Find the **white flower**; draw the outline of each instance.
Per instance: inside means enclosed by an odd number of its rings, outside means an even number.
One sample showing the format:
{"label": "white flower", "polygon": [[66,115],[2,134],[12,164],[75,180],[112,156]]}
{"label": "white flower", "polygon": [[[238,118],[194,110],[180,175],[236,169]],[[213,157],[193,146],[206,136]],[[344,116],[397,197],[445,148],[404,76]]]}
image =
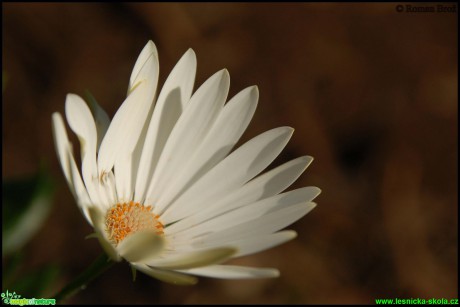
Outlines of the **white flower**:
{"label": "white flower", "polygon": [[281,244],[297,236],[292,230],[278,231],[299,219],[316,206],[311,202],[321,191],[315,187],[306,187],[280,194],[298,178],[312,161],[311,157],[305,156],[290,161],[257,177],[280,153],[292,135],[293,128],[279,127],[259,135],[232,152],[230,152],[247,127],[254,113],[258,99],[258,89],[254,86],[246,88],[225,104],[229,88],[229,73],[224,69],[214,74],[192,95],[196,69],[196,55],[190,48],[178,62],[155,100],[159,68],[157,51],[153,42],[149,41],[139,56],[131,75],[127,97],[111,122],[105,112],[92,100],[90,109],[80,96],[67,94],[65,109],[68,125],[79,138],[81,149],[81,175],[74,158],[63,120],[59,112],[52,115],[54,137],[58,156],[67,181],[80,209],[89,223],[94,227],[95,233],[106,253],[115,261],[127,260],[136,269],[161,280],[178,284],[195,284],[198,276],[233,279],[278,277],[278,270],[269,268],[254,268],[219,264],[231,258],[252,254]]}

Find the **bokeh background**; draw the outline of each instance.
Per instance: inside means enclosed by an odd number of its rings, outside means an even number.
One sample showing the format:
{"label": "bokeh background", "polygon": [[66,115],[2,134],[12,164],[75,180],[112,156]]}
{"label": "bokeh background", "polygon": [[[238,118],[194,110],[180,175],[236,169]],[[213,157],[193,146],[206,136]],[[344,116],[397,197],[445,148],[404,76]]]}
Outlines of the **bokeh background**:
{"label": "bokeh background", "polygon": [[[300,233],[297,239],[274,249],[233,261],[238,264],[280,268],[281,278],[267,280],[227,281],[202,278],[197,286],[181,287],[161,283],[140,273],[133,284],[128,265],[117,265],[68,302],[75,303],[308,303],[373,303],[375,298],[458,298],[458,172],[458,15],[455,3],[455,12],[408,12],[404,3],[400,13],[396,4],[234,3],[94,3],[74,4],[2,3],[2,60],[7,82],[3,95],[2,179],[19,178],[37,173],[41,161],[45,161],[56,185],[52,210],[44,225],[24,248],[23,265],[16,278],[25,278],[28,272],[52,262],[60,269],[43,298],[52,295],[91,263],[102,252],[96,240],[84,240],[92,230],[81,216],[66,184],[56,157],[51,132],[51,114],[55,111],[64,112],[64,97],[69,91],[83,96],[88,89],[112,117],[125,96],[131,70],[139,53],[150,38],[159,49],[161,84],[184,51],[191,47],[197,53],[198,69],[195,88],[215,72],[225,67],[231,74],[230,97],[247,86],[257,84],[260,91],[258,111],[240,143],[272,127],[287,125],[297,129],[292,139],[273,166],[307,153],[316,159],[292,188],[313,185],[322,189],[317,208],[291,227]],[[3,258],[2,268],[7,270],[12,261]],[[436,6],[428,2],[411,6]],[[73,143],[78,153],[77,140],[72,137]]]}

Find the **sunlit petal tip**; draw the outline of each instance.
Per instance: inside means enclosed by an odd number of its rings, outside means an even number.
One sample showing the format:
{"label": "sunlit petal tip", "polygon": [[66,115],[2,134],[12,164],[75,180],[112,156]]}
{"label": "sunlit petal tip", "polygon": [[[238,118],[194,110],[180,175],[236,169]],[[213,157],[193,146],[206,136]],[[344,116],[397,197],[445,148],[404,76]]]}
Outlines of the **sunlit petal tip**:
{"label": "sunlit petal tip", "polygon": [[182,57],[179,62],[183,61],[187,63],[189,69],[194,72],[193,75],[195,75],[196,71],[197,63],[197,59],[195,51],[191,48],[189,48],[184,54]]}
{"label": "sunlit petal tip", "polygon": [[[155,44],[152,40],[149,40],[142,51],[141,52],[136,62],[136,65],[142,64],[140,65],[142,66],[143,65],[150,59],[151,55],[158,59],[158,52],[157,48]],[[134,67],[137,68],[136,66]]]}
{"label": "sunlit petal tip", "polygon": [[[182,65],[184,65],[184,68],[187,67],[187,71],[188,70],[193,72],[193,76],[195,75],[197,64],[197,59],[196,54],[192,48],[189,48],[183,55],[179,61],[177,65],[181,66]],[[179,65],[180,62],[181,65]]]}
{"label": "sunlit petal tip", "polygon": [[67,154],[67,149],[70,145],[67,135],[64,122],[61,114],[55,111],[52,115],[52,129],[54,140],[55,147],[58,155],[58,158],[64,171],[64,173],[69,181],[69,173],[68,166],[66,162]]}
{"label": "sunlit petal tip", "polygon": [[146,45],[149,49],[150,53],[156,53],[156,54],[158,53],[157,50],[156,46],[152,40],[149,40],[147,44]]}
{"label": "sunlit petal tip", "polygon": [[60,113],[58,112],[53,112],[52,114],[52,118],[55,118],[56,116],[60,116]]}
{"label": "sunlit petal tip", "polygon": [[272,269],[270,274],[269,272],[266,277],[269,278],[278,278],[280,275],[280,271],[277,269]]}
{"label": "sunlit petal tip", "polygon": [[66,103],[70,100],[80,96],[76,95],[78,94],[71,93],[67,93],[66,98]]}
{"label": "sunlit petal tip", "polygon": [[66,117],[70,127],[80,138],[80,141],[84,141],[86,146],[87,141],[96,142],[96,134],[94,133],[96,130],[94,119],[90,110],[88,106],[84,100],[78,95],[69,93],[66,97],[65,110]]}
{"label": "sunlit petal tip", "polygon": [[300,158],[303,158],[306,162],[306,166],[308,167],[314,160],[315,159],[311,156],[305,155],[307,156],[303,156]]}
{"label": "sunlit petal tip", "polygon": [[254,100],[258,101],[260,93],[259,92],[258,86],[256,85],[252,86],[250,88],[251,93],[249,94],[251,94],[251,98]]}
{"label": "sunlit petal tip", "polygon": [[297,232],[290,230],[284,230],[286,231],[275,232],[277,233],[266,234],[253,236],[232,242],[232,244],[238,247],[239,251],[234,257],[240,257],[257,253],[280,245],[292,240],[297,237]]}
{"label": "sunlit petal tip", "polygon": [[227,69],[225,68],[215,73],[210,79],[214,77],[215,78],[219,80],[219,84],[225,84],[230,82],[230,75]]}
{"label": "sunlit petal tip", "polygon": [[314,209],[317,205],[317,204],[313,202],[309,202],[308,204],[307,202],[308,212],[309,212]]}
{"label": "sunlit petal tip", "polygon": [[295,130],[294,128],[287,126],[284,126],[277,128],[271,130],[279,129],[280,134],[286,135],[287,141],[289,141],[292,137]]}
{"label": "sunlit petal tip", "polygon": [[151,40],[145,46],[138,57],[135,64],[131,74],[130,79],[128,90],[128,95],[132,94],[134,90],[142,81],[147,79],[151,80],[154,84],[153,92],[155,91],[158,78],[159,66],[158,54],[157,49],[155,45]]}
{"label": "sunlit petal tip", "polygon": [[199,276],[216,278],[227,279],[247,279],[270,278],[275,278],[280,276],[280,272],[276,269],[272,268],[258,268],[241,266],[233,265],[213,265],[205,267],[187,270],[180,270],[182,272]]}
{"label": "sunlit petal tip", "polygon": [[164,238],[156,233],[155,231],[146,230],[144,231],[139,231],[135,233],[129,235],[119,243],[116,249],[120,254],[123,258],[130,262],[141,262],[153,257],[162,251],[165,245]]}
{"label": "sunlit petal tip", "polygon": [[287,230],[283,231],[283,232],[287,238],[290,238],[287,240],[291,240],[297,238],[298,234],[296,231],[292,230]]}
{"label": "sunlit petal tip", "polygon": [[275,128],[271,130],[279,129],[279,130],[284,132],[285,133],[289,134],[289,138],[291,138],[295,130],[295,129],[289,126],[283,126],[276,128]]}
{"label": "sunlit petal tip", "polygon": [[64,134],[65,130],[64,123],[62,117],[62,115],[58,112],[54,112],[51,117],[52,121],[52,131],[54,140],[54,144],[58,154],[58,157],[61,161],[61,158],[59,154],[59,149],[63,144],[67,143],[67,139]]}
{"label": "sunlit petal tip", "polygon": [[191,59],[194,59],[196,63],[196,55],[195,51],[191,48],[190,48],[184,53],[184,57],[185,56]]}
{"label": "sunlit petal tip", "polygon": [[87,107],[86,103],[79,95],[71,93],[69,93],[66,95],[65,106],[65,113],[67,118],[76,108],[81,108],[83,104],[84,105]]}
{"label": "sunlit petal tip", "polygon": [[[316,187],[310,187],[315,190],[316,196],[314,197],[316,197],[322,193],[322,190],[320,188]],[[315,205],[316,207],[316,202]]]}
{"label": "sunlit petal tip", "polygon": [[[201,101],[206,99],[210,101],[205,104],[212,108],[215,104],[213,102],[215,98],[219,97],[218,101],[225,100],[228,92],[230,80],[229,78],[229,74],[224,71],[225,70],[220,70],[207,79],[195,92],[192,97],[189,103],[191,105],[196,105],[199,100],[200,107],[203,108]],[[184,61],[183,64],[191,64]],[[193,72],[195,72],[195,67],[193,67]],[[174,73],[176,69],[175,66]],[[182,62],[182,58],[180,62]],[[183,67],[186,68],[186,66]]]}
{"label": "sunlit petal tip", "polygon": [[66,117],[68,113],[71,112],[72,108],[74,105],[79,96],[75,94],[69,93],[66,95],[65,104],[65,111]]}

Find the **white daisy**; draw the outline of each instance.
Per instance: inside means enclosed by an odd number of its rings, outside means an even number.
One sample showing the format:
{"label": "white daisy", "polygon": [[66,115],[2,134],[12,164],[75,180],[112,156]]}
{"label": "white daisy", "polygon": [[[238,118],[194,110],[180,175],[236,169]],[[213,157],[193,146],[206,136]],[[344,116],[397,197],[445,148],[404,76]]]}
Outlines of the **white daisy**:
{"label": "white daisy", "polygon": [[255,268],[220,264],[229,259],[255,253],[281,244],[297,236],[293,230],[280,231],[309,212],[315,205],[312,201],[321,191],[315,187],[306,187],[280,194],[300,176],[313,159],[308,156],[297,158],[256,177],[278,156],[292,135],[293,129],[289,127],[279,127],[259,135],[232,152],[230,152],[247,127],[254,113],[258,99],[258,89],[254,86],[244,89],[225,104],[229,88],[229,73],[224,69],[214,74],[192,95],[196,69],[196,57],[192,48],[186,52],[170,74],[156,99],[159,66],[156,47],[150,40],[139,56],[130,78],[127,97],[110,123],[107,115],[95,101],[90,101],[91,110],[82,98],[74,94],[67,94],[65,109],[67,121],[71,129],[79,138],[81,150],[81,175],[74,158],[63,120],[59,113],[52,114],[53,132],[58,156],[67,181],[80,209],[87,220],[94,228],[97,237],[105,251],[115,261],[126,260],[136,269],[161,280],[178,284],[195,284],[198,276],[233,279],[278,277],[278,270],[270,268]]}

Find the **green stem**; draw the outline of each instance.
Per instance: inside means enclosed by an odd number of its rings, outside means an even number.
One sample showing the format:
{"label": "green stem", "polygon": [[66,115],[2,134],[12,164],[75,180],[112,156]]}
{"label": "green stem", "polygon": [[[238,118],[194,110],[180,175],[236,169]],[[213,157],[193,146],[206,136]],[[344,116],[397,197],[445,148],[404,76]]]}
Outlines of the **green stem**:
{"label": "green stem", "polygon": [[91,281],[100,275],[116,263],[112,261],[104,254],[102,254],[84,271],[75,279],[54,296],[57,303],[60,303],[66,299],[74,295],[85,288]]}

